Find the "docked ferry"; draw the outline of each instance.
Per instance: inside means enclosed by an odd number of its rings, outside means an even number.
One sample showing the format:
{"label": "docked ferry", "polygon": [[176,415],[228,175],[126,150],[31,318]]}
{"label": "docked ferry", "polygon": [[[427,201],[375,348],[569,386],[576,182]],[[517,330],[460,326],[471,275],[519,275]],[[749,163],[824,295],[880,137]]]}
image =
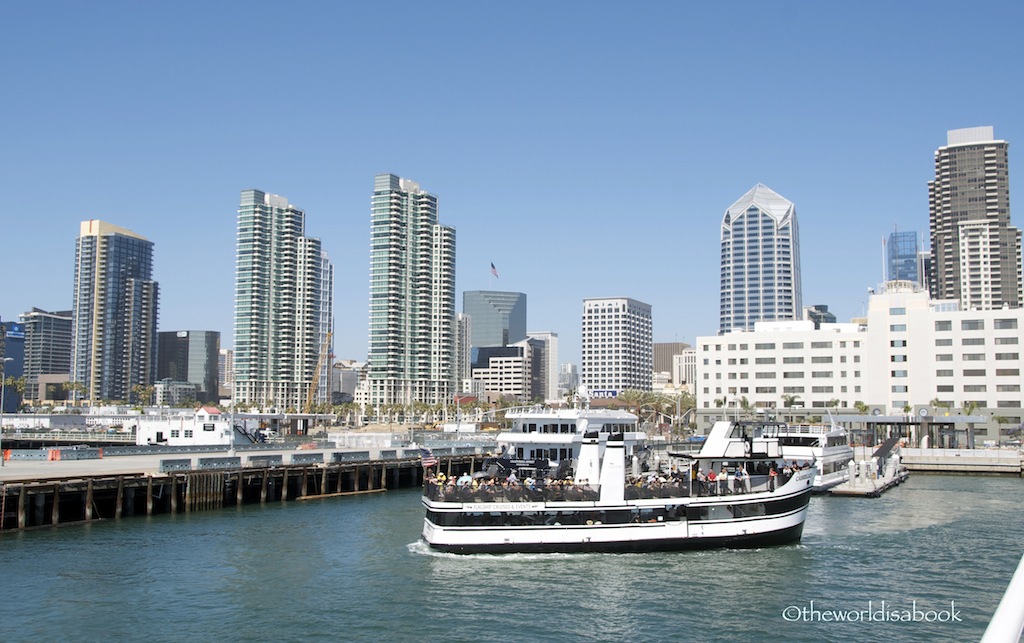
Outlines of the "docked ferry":
{"label": "docked ferry", "polygon": [[795,469],[783,474],[783,462],[777,436],[755,436],[747,428],[727,422],[717,422],[698,454],[679,454],[650,467],[646,438],[632,413],[584,407],[566,409],[535,408],[511,414],[512,429],[497,436],[504,452],[478,472],[455,472],[449,477],[427,470],[422,501],[426,511],[421,537],[433,549],[456,553],[567,552],[631,552],[729,547],[749,548],[798,542],[801,537],[815,470]]}
{"label": "docked ferry", "polygon": [[846,481],[849,476],[849,462],[854,459],[854,452],[846,430],[834,424],[826,425],[798,425],[775,423],[761,423],[762,430],[777,433],[783,457],[814,469],[815,477],[812,486],[813,493],[822,493],[833,487]]}

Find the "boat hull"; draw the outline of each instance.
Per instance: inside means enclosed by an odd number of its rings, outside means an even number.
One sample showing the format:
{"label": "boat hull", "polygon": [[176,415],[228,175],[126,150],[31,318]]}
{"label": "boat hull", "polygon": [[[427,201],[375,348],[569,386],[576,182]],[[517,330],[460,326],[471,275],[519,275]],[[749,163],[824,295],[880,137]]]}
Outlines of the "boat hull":
{"label": "boat hull", "polygon": [[[622,553],[714,549],[719,548],[755,548],[791,544],[800,541],[811,491],[809,485],[799,493],[775,500],[786,508],[776,514],[720,518],[728,510],[742,515],[742,507],[756,506],[734,497],[730,500],[694,502],[693,510],[708,512],[719,519],[683,519],[638,523],[632,522],[616,524],[560,524],[549,520],[547,524],[452,527],[437,525],[428,518],[424,522],[422,538],[432,549],[455,554],[552,553],[595,552]],[[545,508],[552,514],[565,507],[549,505]],[[630,511],[621,507],[617,511]]]}
{"label": "boat hull", "polygon": [[792,544],[799,542],[802,536],[803,522],[780,530],[764,533],[701,538],[676,538],[626,541],[590,542],[554,542],[505,544],[499,543],[450,545],[434,543],[426,543],[433,549],[447,553],[464,554],[554,553],[641,553],[732,548],[737,549],[759,548]]}

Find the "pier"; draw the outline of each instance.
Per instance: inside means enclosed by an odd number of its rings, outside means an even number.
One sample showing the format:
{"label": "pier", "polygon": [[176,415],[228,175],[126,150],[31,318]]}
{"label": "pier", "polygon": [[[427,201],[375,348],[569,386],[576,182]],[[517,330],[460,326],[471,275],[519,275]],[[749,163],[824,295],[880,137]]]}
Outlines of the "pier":
{"label": "pier", "polygon": [[[421,486],[424,478],[418,449],[398,448],[354,451],[334,449],[261,450],[237,454],[226,450],[105,456],[101,448],[6,451],[4,466],[0,471],[0,531],[16,530],[158,514],[192,513],[248,504],[334,497]],[[474,469],[482,455],[480,447],[458,447],[433,450],[443,471],[458,472]]]}

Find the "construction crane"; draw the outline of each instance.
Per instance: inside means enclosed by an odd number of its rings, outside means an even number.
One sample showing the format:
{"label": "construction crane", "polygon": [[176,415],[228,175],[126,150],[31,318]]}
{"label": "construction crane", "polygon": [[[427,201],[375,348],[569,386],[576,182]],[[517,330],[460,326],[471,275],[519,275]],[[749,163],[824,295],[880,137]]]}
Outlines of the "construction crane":
{"label": "construction crane", "polygon": [[305,407],[305,413],[312,413],[313,406],[319,383],[320,375],[322,369],[326,361],[330,349],[330,345],[333,333],[329,331],[326,335],[319,354],[317,362],[308,391]]}

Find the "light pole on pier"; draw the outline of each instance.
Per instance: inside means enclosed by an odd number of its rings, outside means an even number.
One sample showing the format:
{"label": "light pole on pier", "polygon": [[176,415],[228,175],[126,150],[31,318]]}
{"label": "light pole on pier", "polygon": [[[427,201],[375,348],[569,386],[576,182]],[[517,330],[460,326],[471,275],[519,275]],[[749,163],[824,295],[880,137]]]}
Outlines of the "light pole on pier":
{"label": "light pole on pier", "polygon": [[5,460],[3,456],[2,439],[4,412],[6,380],[6,366],[7,362],[13,361],[13,358],[5,357],[0,364],[0,467],[5,466]]}

